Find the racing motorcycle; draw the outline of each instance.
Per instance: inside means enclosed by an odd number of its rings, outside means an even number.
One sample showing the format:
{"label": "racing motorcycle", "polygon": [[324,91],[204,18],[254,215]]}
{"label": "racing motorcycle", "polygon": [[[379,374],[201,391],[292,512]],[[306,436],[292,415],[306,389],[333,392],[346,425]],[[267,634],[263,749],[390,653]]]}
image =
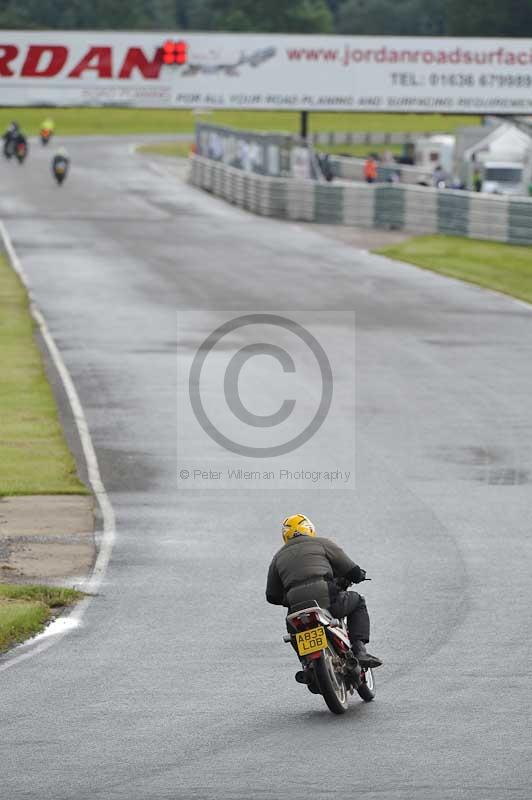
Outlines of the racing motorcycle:
{"label": "racing motorcycle", "polygon": [[40,131],[40,137],[42,145],[45,146],[48,144],[52,136],[52,130],[48,128],[42,128]]}
{"label": "racing motorcycle", "polygon": [[287,632],[282,640],[292,645],[300,660],[303,673],[303,680],[310,692],[322,695],[329,709],[336,714],[343,714],[347,710],[349,697],[356,691],[365,702],[371,702],[375,696],[375,683],[372,669],[362,667],[351,651],[351,645],[345,621],[333,618],[329,611],[314,603],[298,603],[286,617]]}
{"label": "racing motorcycle", "polygon": [[58,185],[61,185],[65,179],[67,175],[68,169],[68,161],[66,158],[56,157],[53,162],[52,167],[52,172],[56,181],[57,181]]}
{"label": "racing motorcycle", "polygon": [[16,158],[21,165],[26,158],[28,150],[28,144],[24,141],[17,141],[15,147],[14,153]]}

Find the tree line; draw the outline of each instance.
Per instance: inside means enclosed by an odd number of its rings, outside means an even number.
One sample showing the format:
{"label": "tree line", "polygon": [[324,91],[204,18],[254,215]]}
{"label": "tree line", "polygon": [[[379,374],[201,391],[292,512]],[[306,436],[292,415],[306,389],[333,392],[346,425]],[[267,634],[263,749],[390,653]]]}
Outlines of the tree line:
{"label": "tree line", "polygon": [[318,33],[393,35],[532,37],[532,0],[450,0],[23,0],[0,0],[0,28],[45,29],[195,30],[249,32]]}

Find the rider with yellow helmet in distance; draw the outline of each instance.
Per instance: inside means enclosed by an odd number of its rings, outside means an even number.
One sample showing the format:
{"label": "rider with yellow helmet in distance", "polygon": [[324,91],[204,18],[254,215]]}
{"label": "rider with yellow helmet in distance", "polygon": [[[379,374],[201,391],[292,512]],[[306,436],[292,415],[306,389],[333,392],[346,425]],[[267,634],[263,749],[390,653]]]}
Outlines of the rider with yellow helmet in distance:
{"label": "rider with yellow helmet in distance", "polygon": [[[313,523],[304,514],[295,514],[284,519],[282,530],[284,545],[274,556],[269,568],[266,591],[266,598],[269,603],[286,606],[289,610],[296,604],[315,601],[321,606],[328,609],[332,615],[338,618],[346,617],[353,653],[362,666],[374,668],[383,664],[380,659],[367,653],[365,645],[369,642],[370,626],[369,616],[364,598],[355,591],[345,591],[350,583],[361,583],[365,578],[366,572],[351,560],[339,546],[329,539],[317,536]],[[304,672],[298,672],[295,679],[304,683]]]}
{"label": "rider with yellow helmet in distance", "polygon": [[48,143],[54,133],[55,125],[54,121],[50,117],[46,117],[43,121],[40,128],[40,135],[42,144],[45,145]]}

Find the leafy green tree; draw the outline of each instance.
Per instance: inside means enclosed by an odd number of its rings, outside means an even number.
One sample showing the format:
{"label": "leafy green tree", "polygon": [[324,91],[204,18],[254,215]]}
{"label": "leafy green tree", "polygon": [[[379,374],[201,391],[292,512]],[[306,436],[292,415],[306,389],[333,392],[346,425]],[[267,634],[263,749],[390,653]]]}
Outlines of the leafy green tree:
{"label": "leafy green tree", "polygon": [[462,36],[532,37],[532,0],[507,0],[500,2],[493,0],[468,0],[467,4],[454,0],[447,0],[448,24],[449,35]]}
{"label": "leafy green tree", "polygon": [[175,0],[145,0],[140,3],[142,9],[138,19],[138,28],[159,30],[167,28],[172,29],[176,28],[177,16],[177,10]]}
{"label": "leafy green tree", "polygon": [[142,29],[176,27],[176,10],[174,0],[92,0],[26,0],[22,3],[11,1],[0,3],[0,25],[7,27],[25,28],[78,29]]}
{"label": "leafy green tree", "polygon": [[325,0],[200,0],[189,7],[188,20],[191,28],[199,30],[227,30],[257,32],[311,33],[327,33],[333,31],[333,16]]}
{"label": "leafy green tree", "polygon": [[447,4],[448,0],[346,0],[339,6],[336,28],[337,33],[366,35],[444,35],[446,31]]}
{"label": "leafy green tree", "polygon": [[461,36],[532,37],[532,0],[402,0],[22,0],[0,0],[0,27],[24,29],[58,29],[163,30],[167,29],[220,30],[243,32],[323,33],[390,35],[444,35]]}
{"label": "leafy green tree", "polygon": [[175,10],[174,15],[177,26],[179,28],[185,29],[190,28],[190,6],[192,5],[196,6],[199,3],[186,0],[175,0]]}

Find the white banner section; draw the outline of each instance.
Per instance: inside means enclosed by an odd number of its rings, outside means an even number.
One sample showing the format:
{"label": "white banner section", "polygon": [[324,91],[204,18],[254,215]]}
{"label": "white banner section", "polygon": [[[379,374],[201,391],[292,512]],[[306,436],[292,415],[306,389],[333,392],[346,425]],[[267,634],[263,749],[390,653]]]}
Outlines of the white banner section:
{"label": "white banner section", "polygon": [[147,107],[269,109],[532,114],[532,39],[505,39],[311,36],[288,35],[114,32],[0,31],[0,105],[99,106],[103,105]]}

